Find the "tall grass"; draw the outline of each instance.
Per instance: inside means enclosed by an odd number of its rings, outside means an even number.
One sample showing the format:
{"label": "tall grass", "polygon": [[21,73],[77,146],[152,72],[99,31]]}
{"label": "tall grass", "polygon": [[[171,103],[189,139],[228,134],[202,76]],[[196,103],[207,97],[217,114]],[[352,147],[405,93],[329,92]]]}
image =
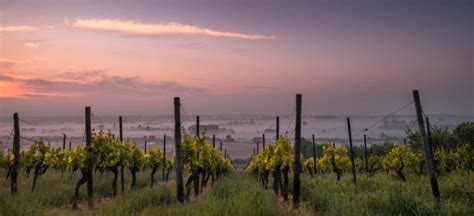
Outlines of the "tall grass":
{"label": "tall grass", "polygon": [[[10,192],[10,179],[4,178],[5,174],[3,170],[0,173],[0,215],[17,215],[44,214],[45,210],[54,208],[67,209],[71,207],[75,185],[81,176],[80,172],[73,173],[67,172],[62,173],[51,169],[42,176],[38,178],[36,190],[31,193],[32,176],[28,177],[21,171],[18,184],[18,194],[12,196]],[[94,177],[94,196],[97,201],[112,197],[112,181],[113,177],[111,173],[106,172],[102,174],[96,173]],[[137,178],[136,191],[139,191],[150,186],[149,170],[146,170],[138,173]],[[80,194],[80,201],[85,202],[87,198],[86,183],[81,187]],[[131,177],[128,171],[125,176],[126,190],[124,194],[130,193],[130,185]],[[120,179],[118,182],[118,192],[120,196]]]}
{"label": "tall grass", "polygon": [[207,191],[200,197],[192,203],[177,207],[162,206],[146,209],[142,214],[149,215],[233,215],[287,215],[288,211],[280,206],[263,188],[258,185],[254,178],[252,178],[240,171],[237,171],[229,176],[218,182]]}
{"label": "tall grass", "polygon": [[[136,214],[143,215],[287,215],[288,211],[283,208],[253,179],[242,172],[238,171],[208,187],[202,195],[183,205],[176,200],[176,187],[174,181],[167,184],[160,183],[153,188],[149,188],[149,179],[148,172],[141,172],[137,179],[137,189],[124,193],[112,198],[111,183],[112,175],[107,173],[102,175],[98,174],[94,177],[95,208],[91,210],[86,207],[86,188],[81,189],[82,210],[73,210],[71,206],[71,200],[75,184],[79,177],[79,172],[73,175],[65,174],[55,171],[50,171],[39,179],[36,192],[31,193],[31,179],[21,174],[19,185],[19,193],[13,197],[9,192],[9,180],[2,178],[0,182],[0,215],[132,215]],[[130,177],[127,175],[127,185]]]}
{"label": "tall grass", "polygon": [[[126,171],[127,189],[124,193],[112,198],[112,190],[111,185],[112,177],[111,173],[98,174],[94,176],[95,208],[91,210],[86,207],[86,186],[81,189],[82,210],[71,210],[71,200],[75,184],[80,176],[80,172],[73,175],[69,172],[63,174],[57,171],[51,170],[38,180],[36,192],[30,192],[32,179],[27,177],[22,173],[19,179],[19,193],[13,197],[10,193],[10,181],[0,176],[0,215],[185,215],[298,215],[310,213],[320,215],[472,215],[474,211],[474,176],[473,172],[457,173],[439,177],[439,183],[441,194],[441,202],[438,207],[432,197],[428,178],[426,176],[408,175],[407,182],[403,182],[385,173],[380,173],[370,178],[359,174],[357,186],[353,186],[350,175],[345,175],[338,183],[333,174],[318,175],[314,178],[307,175],[302,175],[302,207],[298,210],[293,210],[290,205],[281,205],[254,178],[240,171],[236,171],[213,185],[209,185],[201,195],[182,205],[176,200],[176,184],[172,181],[167,184],[160,182],[153,188],[149,188],[149,170],[141,171],[137,177],[137,188],[130,192],[130,176]],[[292,183],[290,178],[290,193]]]}
{"label": "tall grass", "polygon": [[438,206],[432,197],[431,190],[428,178],[425,176],[409,175],[406,183],[384,173],[379,174],[370,178],[363,175],[358,176],[358,185],[354,186],[350,175],[345,176],[338,183],[333,175],[319,175],[313,178],[306,175],[302,177],[302,199],[306,202],[306,206],[314,212],[324,215],[440,215],[472,215],[474,212],[474,175],[471,171],[466,173],[456,173],[439,177],[439,183],[441,194],[441,201]]}

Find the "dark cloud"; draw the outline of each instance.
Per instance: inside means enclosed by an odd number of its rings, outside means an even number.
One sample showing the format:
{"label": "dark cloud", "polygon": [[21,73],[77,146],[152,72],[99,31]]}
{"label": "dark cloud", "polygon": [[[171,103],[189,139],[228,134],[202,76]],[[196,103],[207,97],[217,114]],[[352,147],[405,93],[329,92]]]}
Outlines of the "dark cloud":
{"label": "dark cloud", "polygon": [[11,81],[14,79],[11,77],[3,75],[0,75],[0,81]]}
{"label": "dark cloud", "polygon": [[92,70],[94,71],[70,72],[61,74],[54,79],[49,80],[40,78],[30,79],[19,79],[9,76],[1,75],[0,80],[11,81],[15,81],[21,83],[22,88],[28,93],[21,96],[31,98],[36,98],[40,96],[47,96],[52,97],[69,95],[70,96],[138,96],[149,97],[150,94],[156,95],[174,92],[180,93],[187,92],[205,91],[207,89],[183,85],[177,82],[166,81],[160,82],[154,82],[146,81],[138,77],[109,76],[105,70]]}

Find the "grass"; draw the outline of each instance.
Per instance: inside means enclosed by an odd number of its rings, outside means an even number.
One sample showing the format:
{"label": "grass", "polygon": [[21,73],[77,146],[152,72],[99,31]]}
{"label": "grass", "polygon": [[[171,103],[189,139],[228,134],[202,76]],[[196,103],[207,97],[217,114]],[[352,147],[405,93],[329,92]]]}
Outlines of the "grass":
{"label": "grass", "polygon": [[[96,175],[94,178],[95,208],[91,210],[86,207],[86,188],[84,184],[81,190],[81,210],[72,210],[71,205],[71,200],[75,183],[80,176],[79,172],[72,176],[64,175],[56,171],[51,171],[42,176],[37,183],[37,189],[33,194],[30,190],[31,186],[31,177],[27,179],[24,174],[20,174],[19,193],[13,197],[10,193],[9,180],[2,178],[0,182],[0,215],[132,215],[136,214],[143,215],[269,215],[286,215],[290,213],[284,209],[261,187],[256,183],[255,179],[240,171],[234,173],[215,183],[212,187],[208,187],[201,196],[184,205],[180,204],[177,200],[175,183],[171,180],[169,184],[159,183],[153,188],[149,188],[149,172],[140,172],[137,179],[137,189],[129,191],[112,198],[111,184],[112,174]],[[131,177],[126,175],[126,181]]]}
{"label": "grass", "polygon": [[[441,194],[441,203],[438,207],[432,199],[428,178],[425,176],[407,175],[408,182],[403,182],[390,175],[381,173],[369,178],[363,175],[358,175],[358,183],[356,187],[351,183],[351,175],[345,174],[339,183],[332,174],[318,175],[313,178],[307,175],[302,175],[302,204],[300,208],[295,210],[291,206],[276,198],[270,190],[266,190],[256,182],[256,179],[240,171],[236,171],[205,190],[200,196],[182,205],[176,200],[176,187],[173,181],[167,184],[160,182],[153,188],[149,188],[149,171],[143,171],[138,174],[136,189],[131,192],[129,188],[123,193],[112,199],[111,181],[113,175],[106,173],[102,175],[98,174],[94,176],[95,208],[90,210],[86,206],[86,187],[81,188],[81,210],[71,210],[71,199],[76,181],[81,177],[79,173],[72,175],[50,170],[38,180],[37,191],[30,193],[32,179],[20,174],[19,193],[13,197],[10,193],[9,181],[1,176],[0,183],[0,215],[185,215],[307,215],[311,214],[324,215],[472,215],[474,211],[474,176],[472,172],[450,174],[439,178],[439,183]],[[131,176],[126,172],[127,187]]]}
{"label": "grass", "polygon": [[[0,180],[0,215],[28,215],[32,214],[41,215],[46,214],[48,209],[70,209],[72,205],[72,197],[75,185],[81,175],[78,171],[72,175],[68,172],[63,173],[53,170],[49,170],[42,176],[38,178],[36,190],[31,193],[32,175],[28,179],[24,172],[20,173],[18,185],[18,194],[13,197],[10,193],[10,179],[6,179],[2,169]],[[107,173],[101,174],[97,173],[94,177],[94,197],[99,203],[103,200],[111,199],[112,195],[112,173]],[[120,179],[118,182],[118,192],[120,197],[137,192],[148,190],[150,182],[149,177],[149,169],[138,173],[136,187],[135,191],[130,191],[130,184],[131,176],[126,171],[125,180],[126,190],[123,196],[120,193]],[[87,198],[86,183],[81,187],[80,194],[80,202],[85,202]],[[161,173],[156,175],[155,189],[159,188],[163,188],[163,183],[158,183],[158,178],[161,182]],[[174,178],[170,174],[170,179]]]}
{"label": "grass", "polygon": [[168,206],[161,206],[145,209],[144,214],[157,215],[243,215],[289,215],[289,212],[283,208],[261,187],[256,183],[255,179],[250,177],[241,171],[237,171],[224,179],[216,183],[212,188],[207,191],[200,197],[189,205],[180,206],[175,208],[171,208]]}
{"label": "grass", "polygon": [[456,173],[439,177],[438,181],[441,193],[441,202],[438,206],[432,197],[429,179],[425,176],[409,175],[407,182],[400,181],[392,176],[384,173],[380,173],[373,177],[368,177],[359,174],[357,186],[352,185],[352,176],[347,174],[339,182],[335,181],[335,175],[318,175],[315,179],[305,174],[302,179],[302,198],[305,202],[307,208],[316,213],[323,215],[472,215],[474,212],[474,175],[471,171],[464,173]]}

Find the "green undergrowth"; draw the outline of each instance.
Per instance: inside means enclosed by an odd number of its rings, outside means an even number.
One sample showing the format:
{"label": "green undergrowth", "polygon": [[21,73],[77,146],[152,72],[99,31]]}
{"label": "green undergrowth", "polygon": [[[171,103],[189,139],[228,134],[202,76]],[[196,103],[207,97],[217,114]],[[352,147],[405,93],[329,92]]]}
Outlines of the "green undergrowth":
{"label": "green undergrowth", "polygon": [[[137,179],[137,188],[133,190],[128,189],[123,193],[115,197],[111,197],[111,184],[112,176],[108,173],[94,176],[94,188],[95,208],[89,209],[86,204],[86,188],[84,184],[81,190],[80,210],[72,210],[71,203],[74,186],[80,175],[77,173],[73,175],[64,175],[59,172],[54,171],[47,173],[39,179],[36,192],[30,192],[31,178],[21,175],[18,194],[14,196],[10,195],[9,180],[4,179],[0,182],[2,186],[0,192],[0,215],[289,215],[289,211],[279,205],[273,197],[251,177],[241,171],[237,171],[207,187],[201,195],[182,204],[177,201],[176,194],[176,186],[173,180],[166,184],[160,182],[150,189],[148,172],[141,172]],[[130,176],[126,176],[127,181]]]}
{"label": "green undergrowth", "polygon": [[237,171],[216,183],[200,197],[191,203],[176,207],[161,206],[145,209],[142,214],[149,215],[233,215],[286,215],[289,213],[277,203],[274,198],[269,195],[263,188],[259,186],[255,179],[240,171]]}
{"label": "green undergrowth", "polygon": [[438,181],[441,194],[440,204],[436,203],[433,198],[428,177],[424,176],[410,175],[406,182],[397,179],[390,175],[382,173],[372,177],[368,177],[364,175],[358,176],[357,182],[357,186],[352,185],[352,175],[346,175],[338,182],[333,175],[319,175],[313,178],[305,174],[302,178],[302,198],[306,204],[307,208],[316,213],[323,215],[473,215],[474,211],[474,175],[471,171],[466,173],[454,173],[447,176],[443,176],[439,177]]}
{"label": "green undergrowth", "polygon": [[[201,195],[182,204],[177,201],[176,194],[176,184],[171,180],[168,184],[158,181],[152,189],[149,185],[149,171],[143,171],[138,174],[136,188],[132,191],[129,186],[130,176],[126,171],[126,179],[127,187],[124,193],[120,193],[120,180],[119,184],[119,193],[116,197],[112,197],[111,183],[112,177],[111,173],[98,174],[94,176],[94,186],[95,208],[89,209],[86,204],[86,184],[80,189],[80,210],[74,210],[70,207],[75,184],[79,178],[80,174],[63,173],[52,170],[39,178],[35,192],[31,192],[31,179],[22,173],[19,179],[19,193],[13,197],[10,193],[10,180],[5,178],[2,170],[0,182],[0,215],[181,215],[323,215],[474,215],[474,176],[473,172],[457,173],[440,176],[438,180],[441,193],[441,200],[439,205],[433,200],[429,181],[426,176],[408,175],[406,183],[389,174],[379,173],[371,177],[357,175],[357,186],[352,185],[352,175],[345,174],[340,181],[336,181],[335,175],[330,174],[318,175],[314,177],[304,174],[302,178],[301,204],[299,209],[294,209],[291,203],[282,202],[281,197],[276,197],[271,190],[266,190],[257,182],[255,177],[238,170],[213,184],[209,183]],[[292,192],[292,179],[290,178],[289,191]],[[161,179],[159,174],[156,179]]]}

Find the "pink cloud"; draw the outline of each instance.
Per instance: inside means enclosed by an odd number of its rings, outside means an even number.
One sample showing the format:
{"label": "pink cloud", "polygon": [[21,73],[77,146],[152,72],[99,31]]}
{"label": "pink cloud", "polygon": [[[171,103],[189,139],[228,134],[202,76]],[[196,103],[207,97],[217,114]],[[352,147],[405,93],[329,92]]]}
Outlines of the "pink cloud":
{"label": "pink cloud", "polygon": [[34,32],[39,30],[38,28],[30,26],[0,26],[0,32]]}
{"label": "pink cloud", "polygon": [[274,39],[273,36],[240,33],[236,32],[229,32],[216,30],[173,22],[164,24],[146,24],[133,21],[128,21],[116,19],[78,19],[71,25],[76,28],[82,28],[103,31],[109,31],[125,33],[130,35],[145,36],[175,35],[205,35],[215,37],[222,37],[243,39],[250,40],[255,40]]}
{"label": "pink cloud", "polygon": [[32,48],[38,48],[39,46],[39,44],[34,42],[27,42],[23,45],[25,45],[25,47]]}

